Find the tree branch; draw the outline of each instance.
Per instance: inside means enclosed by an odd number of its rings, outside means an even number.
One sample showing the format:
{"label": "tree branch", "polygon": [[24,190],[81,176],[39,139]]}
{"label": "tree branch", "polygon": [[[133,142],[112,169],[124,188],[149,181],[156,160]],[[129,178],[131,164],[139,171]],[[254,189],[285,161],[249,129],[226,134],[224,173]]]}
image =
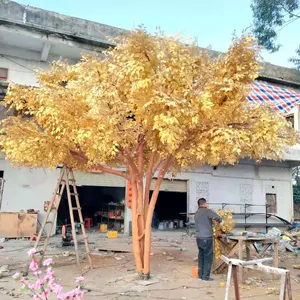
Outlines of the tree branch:
{"label": "tree branch", "polygon": [[130,156],[130,154],[128,154],[126,150],[123,150],[119,149],[119,154],[125,165],[128,165],[131,169],[131,170],[135,175],[136,177],[139,173],[138,168],[136,166],[133,160]]}
{"label": "tree branch", "polygon": [[72,156],[81,161],[85,163],[89,162],[88,161],[88,159],[84,152],[80,151],[77,151],[71,150],[69,151]]}
{"label": "tree branch", "polygon": [[280,5],[283,9],[283,10],[287,12],[291,17],[300,18],[300,15],[295,14],[290,11],[286,8],[285,7],[281,2]]}
{"label": "tree branch", "polygon": [[138,168],[139,176],[142,176],[143,178],[143,159],[144,143],[144,135],[140,134],[138,138],[138,148],[137,152],[138,156]]}
{"label": "tree branch", "polygon": [[154,150],[151,154],[150,162],[149,163],[148,170],[146,176],[146,182],[144,196],[144,220],[146,220],[146,218],[148,210],[149,203],[150,191],[151,182],[154,172],[153,173],[154,167],[153,167],[155,159],[157,152],[155,151]]}
{"label": "tree branch", "polygon": [[123,171],[120,171],[105,167],[101,165],[95,164],[97,165],[93,165],[90,169],[90,171],[102,171],[102,172],[111,174],[122,177],[128,180],[131,178]]}
{"label": "tree branch", "polygon": [[[101,171],[107,173],[122,177],[126,179],[129,179],[129,176],[125,173],[127,172],[115,170],[101,165],[99,164],[94,164],[90,169],[90,171],[95,170]],[[71,150],[70,149],[70,154],[75,158],[84,163],[88,163],[88,159],[86,155],[81,151],[82,152],[78,152]]]}
{"label": "tree branch", "polygon": [[155,164],[153,166],[152,170],[152,174],[156,174],[155,173],[161,164],[162,164],[163,161],[160,157]]}

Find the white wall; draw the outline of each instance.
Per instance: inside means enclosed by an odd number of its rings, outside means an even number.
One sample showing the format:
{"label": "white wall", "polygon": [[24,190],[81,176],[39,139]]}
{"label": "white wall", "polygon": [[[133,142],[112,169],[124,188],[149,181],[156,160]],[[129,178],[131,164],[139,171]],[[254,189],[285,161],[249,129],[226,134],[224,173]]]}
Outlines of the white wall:
{"label": "white wall", "polygon": [[[291,177],[291,169],[284,163],[276,163],[269,162],[268,165],[263,165],[259,166],[247,163],[229,167],[220,166],[215,170],[211,167],[205,166],[192,171],[180,173],[175,179],[187,180],[188,184],[188,212],[195,212],[197,208],[197,200],[201,197],[205,197],[213,208],[217,209],[221,206],[214,206],[213,203],[231,203],[235,204],[242,203],[265,204],[265,193],[270,192],[277,194],[277,199],[278,215],[291,222],[293,218],[293,205]],[[51,171],[42,169],[12,168],[8,162],[4,160],[0,160],[0,170],[4,170],[4,178],[5,180],[1,211],[6,211],[17,212],[21,210],[36,209],[40,211],[39,220],[42,221],[44,214],[44,201],[49,201],[55,188],[59,174],[58,170]],[[128,223],[131,219],[131,211],[126,209],[126,217],[125,232],[129,230]],[[240,206],[227,206],[235,212],[243,212]],[[265,212],[265,208],[261,207],[253,207],[252,212]],[[264,222],[264,217],[252,221],[250,217],[246,222]],[[99,180],[105,176],[105,174],[99,174]],[[269,221],[276,224],[275,219]]]}
{"label": "white wall", "polygon": [[[197,170],[200,173],[191,173],[181,174],[179,178],[188,179],[189,189],[189,197],[188,212],[195,212],[197,208],[197,199],[204,196],[210,204],[212,208],[219,209],[221,205],[213,205],[213,203],[230,203],[235,204],[244,203],[248,203],[260,205],[265,205],[266,201],[266,193],[273,193],[277,195],[277,215],[289,221],[293,220],[293,202],[292,183],[291,168],[283,163],[281,166],[276,163],[269,162],[267,166],[260,166],[248,164],[239,164],[235,166],[229,166],[227,167],[221,166],[214,170],[209,167],[204,167]],[[227,208],[231,209],[235,212],[244,212],[244,207],[240,206],[228,206]],[[251,211],[265,213],[265,207],[257,207],[253,206]],[[248,219],[248,223],[254,220],[261,222],[265,220],[262,218],[253,217]],[[272,219],[269,223],[276,223],[276,219]]]}
{"label": "white wall", "polygon": [[39,210],[39,220],[41,223],[45,215],[44,208],[44,201],[50,201],[56,186],[59,174],[58,170],[49,171],[51,170],[22,168],[13,168],[6,160],[0,159],[0,170],[4,170],[4,184],[1,208],[1,212],[18,212],[22,210],[32,209]]}
{"label": "white wall", "polygon": [[[7,56],[7,58],[0,56],[0,67],[3,68],[7,68],[8,70],[8,81],[15,83],[27,85],[36,85],[36,78],[33,70],[39,69],[43,69],[44,70],[49,69],[49,65],[50,64],[37,61],[24,59],[13,57]],[[10,60],[6,59],[8,58],[12,60]]]}

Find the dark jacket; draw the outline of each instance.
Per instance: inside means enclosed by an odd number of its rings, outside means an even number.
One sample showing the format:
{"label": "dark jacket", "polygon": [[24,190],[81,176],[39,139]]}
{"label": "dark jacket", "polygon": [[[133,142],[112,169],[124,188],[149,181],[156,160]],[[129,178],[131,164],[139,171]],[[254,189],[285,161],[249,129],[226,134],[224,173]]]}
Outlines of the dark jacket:
{"label": "dark jacket", "polygon": [[199,207],[194,217],[196,229],[196,234],[197,238],[213,238],[212,221],[214,220],[220,223],[222,222],[222,218],[217,214],[211,210],[207,208],[203,207]]}

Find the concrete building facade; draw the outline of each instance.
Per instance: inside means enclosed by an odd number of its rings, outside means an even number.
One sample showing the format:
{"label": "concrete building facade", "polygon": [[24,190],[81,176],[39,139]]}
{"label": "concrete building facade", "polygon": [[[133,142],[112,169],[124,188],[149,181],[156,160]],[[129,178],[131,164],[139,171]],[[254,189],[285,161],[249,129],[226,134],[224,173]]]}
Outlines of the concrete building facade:
{"label": "concrete building facade", "polygon": [[[101,51],[113,45],[108,39],[126,33],[126,31],[113,27],[89,21],[66,16],[36,8],[27,7],[11,1],[6,3],[0,1],[0,70],[7,70],[7,79],[0,81],[0,96],[4,97],[7,82],[13,82],[26,85],[37,85],[34,69],[47,69],[52,61],[60,59],[67,59],[75,64],[80,58],[80,53],[97,53],[101,56]],[[248,213],[247,222],[262,224],[265,220],[264,212],[269,211],[290,222],[293,217],[292,167],[299,165],[300,157],[300,147],[297,145],[288,151],[283,162],[264,161],[260,164],[244,160],[234,166],[220,166],[216,167],[204,166],[181,172],[174,180],[166,178],[162,188],[162,194],[167,201],[179,194],[184,196],[179,201],[184,201],[185,208],[182,212],[192,213],[197,209],[197,199],[201,197],[206,198],[213,208],[221,208],[224,203],[231,209],[237,213],[238,222],[244,223],[246,208]],[[17,211],[31,209],[36,209],[40,211],[39,216],[40,222],[44,216],[44,202],[50,200],[57,181],[59,170],[51,170],[20,168],[13,168],[2,154],[0,162],[0,171],[3,171],[4,184],[2,198],[0,205],[0,211]],[[300,91],[300,77],[299,72],[265,63],[259,79],[269,83]],[[87,186],[92,187],[121,188],[125,190],[126,180],[107,174],[83,173],[75,172],[78,186],[83,187]],[[295,129],[300,130],[300,119],[299,108],[294,110]],[[125,232],[129,232],[130,211],[125,210]],[[270,217],[269,223],[281,223],[278,219]],[[271,210],[265,206],[271,201]],[[261,213],[261,215],[251,216],[251,213]],[[164,202],[166,207],[172,202]],[[2,119],[4,115],[3,108],[1,114]]]}

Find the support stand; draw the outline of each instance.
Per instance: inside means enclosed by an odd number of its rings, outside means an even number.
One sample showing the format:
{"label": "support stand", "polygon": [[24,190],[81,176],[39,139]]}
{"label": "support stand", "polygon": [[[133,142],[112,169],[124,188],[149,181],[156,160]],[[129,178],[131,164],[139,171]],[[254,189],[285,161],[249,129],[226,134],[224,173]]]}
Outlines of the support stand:
{"label": "support stand", "polygon": [[279,300],[292,300],[292,293],[290,275],[290,271],[268,266],[263,265],[263,263],[273,261],[273,258],[268,258],[260,259],[249,261],[245,261],[237,259],[229,259],[223,255],[221,258],[228,266],[228,270],[226,287],[224,300],[229,300],[229,293],[231,282],[231,277],[233,277],[234,288],[235,294],[235,300],[241,300],[240,296],[238,274],[238,270],[237,272],[238,267],[251,269],[258,270],[263,272],[277,275],[281,277],[281,281],[280,292]]}

